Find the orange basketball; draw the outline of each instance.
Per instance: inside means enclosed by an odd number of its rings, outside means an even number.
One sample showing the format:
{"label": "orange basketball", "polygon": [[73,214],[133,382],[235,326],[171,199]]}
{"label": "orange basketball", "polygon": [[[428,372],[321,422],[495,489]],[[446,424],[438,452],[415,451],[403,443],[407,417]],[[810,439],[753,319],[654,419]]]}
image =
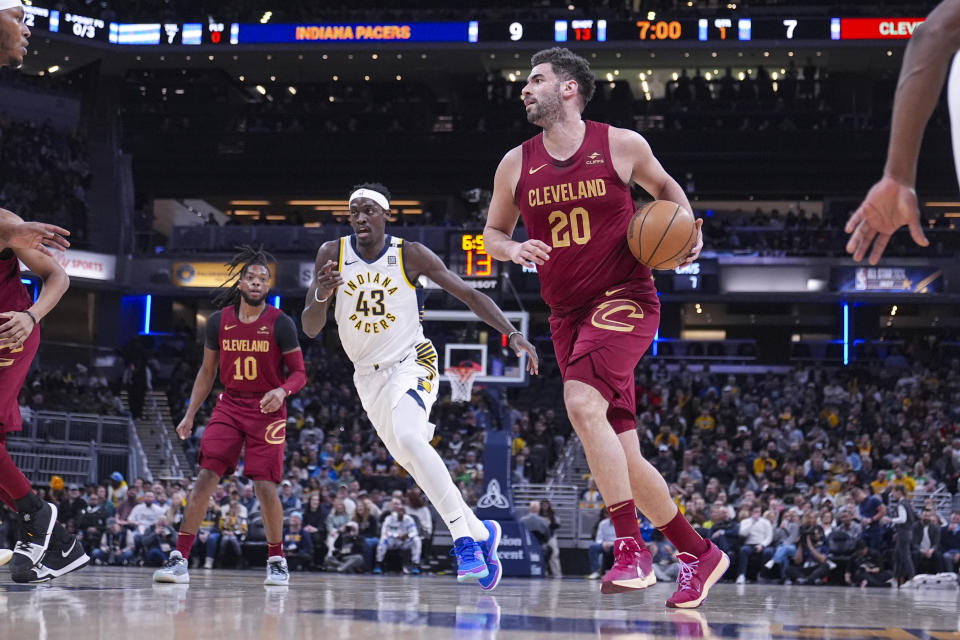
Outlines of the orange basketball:
{"label": "orange basketball", "polygon": [[644,205],[634,214],[629,223],[627,231],[627,242],[631,252],[638,261],[653,269],[673,270],[680,265],[698,240],[694,215],[675,202],[657,200]]}

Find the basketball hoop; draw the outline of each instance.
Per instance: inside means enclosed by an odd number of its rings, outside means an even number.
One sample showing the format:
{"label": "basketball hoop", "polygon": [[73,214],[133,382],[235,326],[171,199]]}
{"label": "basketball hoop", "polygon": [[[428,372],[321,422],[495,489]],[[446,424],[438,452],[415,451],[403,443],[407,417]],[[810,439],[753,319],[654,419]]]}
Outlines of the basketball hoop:
{"label": "basketball hoop", "polygon": [[451,385],[451,401],[461,403],[469,403],[472,396],[472,390],[475,379],[479,375],[480,370],[475,364],[467,362],[454,367],[447,367],[445,371]]}

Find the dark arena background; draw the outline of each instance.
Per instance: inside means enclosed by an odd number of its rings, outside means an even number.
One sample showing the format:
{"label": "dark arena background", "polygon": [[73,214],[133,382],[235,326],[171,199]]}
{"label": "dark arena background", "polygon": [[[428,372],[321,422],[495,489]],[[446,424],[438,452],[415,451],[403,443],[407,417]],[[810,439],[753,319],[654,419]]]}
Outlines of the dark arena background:
{"label": "dark arena background", "polygon": [[[18,584],[0,570],[0,637],[7,638],[297,638],[960,638],[960,315],[960,204],[945,91],[924,132],[916,186],[927,248],[900,230],[877,266],[849,258],[844,224],[883,173],[898,75],[910,36],[937,2],[646,0],[399,2],[36,0],[24,8],[31,41],[22,69],[0,68],[0,208],[70,229],[72,246],[56,258],[71,279],[69,291],[43,321],[40,348],[18,396],[23,430],[6,435],[9,454],[93,560],[86,568],[40,585]],[[654,273],[662,307],[658,336],[635,370],[636,426],[643,453],[663,476],[685,519],[730,556],[732,565],[698,610],[664,608],[677,579],[676,551],[646,517],[639,520],[660,583],[642,592],[601,595],[599,578],[612,562],[613,529],[564,406],[563,388],[536,269],[493,259],[482,237],[498,164],[505,152],[540,132],[526,120],[521,101],[533,52],[561,45],[588,59],[598,83],[583,117],[640,132],[703,220],[704,251],[692,266]],[[387,453],[360,404],[333,318],[314,340],[302,333],[300,319],[320,245],[352,233],[348,220],[351,186],[380,181],[393,193],[387,233],[429,246],[459,276],[498,305],[541,354],[540,375],[527,374],[503,337],[426,277],[420,280],[424,334],[435,343],[442,384],[432,415],[434,445],[468,505],[503,524],[503,580],[493,592],[457,582],[448,529],[411,478]],[[151,575],[174,547],[219,381],[185,441],[176,436],[203,356],[203,334],[230,259],[238,245],[261,246],[273,256],[268,302],[296,320],[309,383],[288,399],[283,478],[284,542],[291,569],[289,589],[262,586],[268,544],[260,507],[242,466],[216,489],[190,559],[190,585],[153,584]],[[375,562],[380,529],[395,497],[415,521],[423,552],[418,565],[398,551]],[[17,513],[0,507],[0,548],[18,542]],[[913,576],[904,576],[894,559],[909,527]],[[897,486],[904,488],[911,521],[895,523]],[[24,268],[21,280],[35,300],[44,280]],[[757,536],[754,506],[769,525]],[[635,187],[636,206],[654,198]]]}

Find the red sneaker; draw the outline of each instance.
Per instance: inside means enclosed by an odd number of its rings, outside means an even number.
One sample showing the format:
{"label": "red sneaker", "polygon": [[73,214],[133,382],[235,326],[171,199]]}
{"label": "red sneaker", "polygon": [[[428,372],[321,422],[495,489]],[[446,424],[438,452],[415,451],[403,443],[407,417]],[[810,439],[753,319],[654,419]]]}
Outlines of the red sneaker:
{"label": "red sneaker", "polygon": [[677,558],[680,564],[680,572],[678,576],[678,590],[666,601],[666,606],[672,608],[697,608],[706,600],[710,589],[724,574],[730,563],[729,557],[724,553],[712,542],[708,541],[709,546],[706,552],[697,557],[687,553],[678,553]]}
{"label": "red sneaker", "polygon": [[638,590],[649,587],[656,583],[656,578],[652,566],[652,556],[647,549],[642,550],[636,540],[631,537],[617,539],[614,546],[614,553],[615,561],[613,566],[603,577],[601,583],[601,593],[607,594]]}

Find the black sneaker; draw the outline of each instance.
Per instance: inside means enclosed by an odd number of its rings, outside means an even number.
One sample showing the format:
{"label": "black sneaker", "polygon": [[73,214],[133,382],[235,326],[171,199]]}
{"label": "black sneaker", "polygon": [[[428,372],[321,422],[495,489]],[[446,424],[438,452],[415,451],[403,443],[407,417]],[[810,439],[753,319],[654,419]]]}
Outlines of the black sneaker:
{"label": "black sneaker", "polygon": [[19,512],[19,540],[15,547],[13,557],[11,561],[11,573],[15,582],[27,582],[32,569],[40,562],[49,546],[58,511],[56,506],[43,500],[41,508],[34,512]]}
{"label": "black sneaker", "polygon": [[71,537],[69,546],[64,549],[64,545],[55,539],[50,545],[39,564],[24,574],[13,575],[15,582],[32,583],[44,582],[53,578],[60,577],[66,574],[84,567],[91,561],[84,551],[82,545],[78,539]]}

